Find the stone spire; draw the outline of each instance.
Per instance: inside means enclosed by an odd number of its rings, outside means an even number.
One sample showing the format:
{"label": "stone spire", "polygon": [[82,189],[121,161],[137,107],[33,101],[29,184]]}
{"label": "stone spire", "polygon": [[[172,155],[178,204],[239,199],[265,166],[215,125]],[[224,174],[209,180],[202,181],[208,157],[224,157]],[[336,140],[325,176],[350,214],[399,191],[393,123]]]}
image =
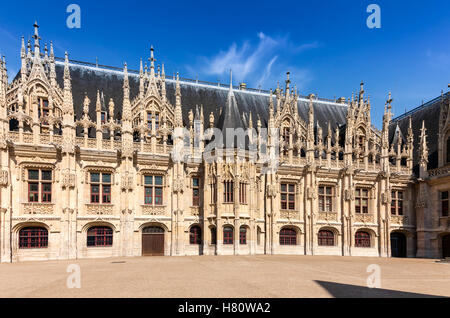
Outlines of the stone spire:
{"label": "stone spire", "polygon": [[39,41],[40,39],[38,29],[39,27],[36,21],[34,25],[34,37],[33,35],[34,41],[34,47],[35,49],[34,54],[34,58],[36,59],[40,59],[40,45]]}
{"label": "stone spire", "polygon": [[155,76],[155,66],[154,61],[155,63],[154,54],[154,49],[152,45],[151,48],[151,56],[149,60],[150,62],[150,76],[153,77]]}
{"label": "stone spire", "polygon": [[100,93],[98,89],[97,91],[96,106],[96,111],[97,113],[101,112],[101,106]]}
{"label": "stone spire", "polygon": [[140,99],[143,99],[144,95],[145,83],[145,79],[144,75],[143,66],[142,57],[140,60],[139,83],[139,95]]}
{"label": "stone spire", "polygon": [[312,94],[311,93],[309,103],[308,122],[307,141],[311,143],[314,143],[314,114],[313,101],[314,95]]}
{"label": "stone spire", "polygon": [[71,86],[71,79],[69,67],[69,61],[68,54],[69,53],[65,52],[64,76],[64,93],[63,110],[63,114],[67,114],[71,116],[73,121],[74,110],[73,105],[73,98]]}
{"label": "stone spire", "polygon": [[179,79],[179,75],[177,72],[176,86],[175,99],[176,97],[175,104],[175,126],[177,127],[181,127],[183,126],[182,117],[181,95],[181,91]]}
{"label": "stone spire", "polygon": [[419,155],[419,161],[420,169],[419,174],[421,178],[426,178],[427,176],[428,153],[427,136],[426,131],[425,122],[426,121],[422,121],[422,126],[420,134]]}
{"label": "stone spire", "polygon": [[389,142],[388,138],[389,132],[389,127],[391,120],[392,115],[391,110],[391,104],[393,100],[391,96],[391,93],[389,91],[388,100],[386,101],[383,119],[382,138],[382,148],[387,149],[389,148]]}
{"label": "stone spire", "polygon": [[[124,66],[124,73],[123,94],[123,112],[122,119],[123,123],[128,122],[126,123],[131,122],[131,118],[132,114],[131,113],[130,92],[129,78],[128,77],[127,63],[125,63]],[[131,129],[131,124],[127,127],[127,129]]]}
{"label": "stone spire", "polygon": [[55,60],[53,45],[53,44],[54,43],[50,42],[50,81],[52,86],[55,87],[57,84],[56,79]]}
{"label": "stone spire", "polygon": [[22,82],[23,84],[26,80],[27,70],[27,58],[25,44],[24,37],[22,36],[21,55],[21,76]]}
{"label": "stone spire", "polygon": [[162,65],[161,83],[161,96],[164,104],[167,100],[166,92],[165,75],[165,73],[164,62]]}
{"label": "stone spire", "polygon": [[286,101],[288,101],[290,97],[290,82],[291,84],[290,77],[290,72],[287,72],[286,75],[287,75],[285,91],[285,95]]}
{"label": "stone spire", "polygon": [[412,119],[410,115],[409,117],[408,133],[407,138],[408,144],[408,148],[412,149],[414,138],[412,126]]}
{"label": "stone spire", "polygon": [[0,61],[0,107],[4,107],[6,103],[6,87],[8,82],[7,77],[5,80],[5,74],[7,74],[5,71],[6,66],[3,58]]}

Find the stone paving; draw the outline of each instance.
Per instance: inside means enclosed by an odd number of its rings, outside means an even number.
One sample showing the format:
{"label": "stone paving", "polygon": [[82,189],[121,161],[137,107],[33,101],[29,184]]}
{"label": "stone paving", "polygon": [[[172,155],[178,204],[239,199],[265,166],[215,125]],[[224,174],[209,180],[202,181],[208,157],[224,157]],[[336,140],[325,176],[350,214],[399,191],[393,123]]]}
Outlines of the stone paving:
{"label": "stone paving", "polygon": [[[298,256],[207,256],[185,257],[156,257],[89,259],[66,261],[29,262],[9,264],[0,264],[0,297],[189,297],[193,298],[204,297],[249,297],[254,298],[269,297],[393,297],[450,296],[450,263],[442,263],[429,259],[400,259],[324,256]],[[367,269],[372,263],[380,267],[381,289],[367,288],[367,278],[374,273],[367,273]],[[67,288],[68,277],[75,274],[66,271],[71,264],[79,264],[81,272],[81,288]]]}

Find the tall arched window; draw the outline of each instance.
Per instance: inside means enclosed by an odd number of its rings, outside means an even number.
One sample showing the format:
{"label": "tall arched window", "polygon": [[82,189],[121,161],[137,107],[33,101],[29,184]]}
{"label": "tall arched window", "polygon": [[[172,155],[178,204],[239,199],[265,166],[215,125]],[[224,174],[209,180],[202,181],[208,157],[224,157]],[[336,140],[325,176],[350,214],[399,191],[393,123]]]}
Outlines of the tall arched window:
{"label": "tall arched window", "polygon": [[216,244],[217,240],[217,234],[216,229],[215,227],[211,227],[210,232],[211,230],[211,244],[214,245]]}
{"label": "tall arched window", "polygon": [[48,232],[46,228],[40,227],[26,227],[19,231],[19,249],[36,248],[48,248]]}
{"label": "tall arched window", "polygon": [[192,226],[190,229],[190,244],[195,244],[200,245],[201,243],[201,228],[198,226]]}
{"label": "tall arched window", "polygon": [[285,228],[280,231],[280,245],[296,245],[297,243],[297,234],[295,230],[293,229]]}
{"label": "tall arched window", "polygon": [[240,233],[238,234],[240,234],[239,239],[240,237],[240,244],[242,245],[246,245],[247,243],[247,231],[246,227],[242,226],[240,229]]}
{"label": "tall arched window", "polygon": [[234,232],[232,227],[230,226],[225,226],[223,230],[223,244],[233,244],[233,232]]}
{"label": "tall arched window", "polygon": [[94,226],[89,229],[87,233],[87,246],[90,247],[108,247],[112,246],[113,242],[113,231],[110,227],[104,226]]}
{"label": "tall arched window", "polygon": [[334,234],[332,231],[328,230],[320,230],[318,236],[318,245],[321,246],[334,246]]}
{"label": "tall arched window", "polygon": [[371,247],[370,234],[366,232],[362,231],[358,231],[355,235],[355,246],[358,247],[363,247],[367,248]]}

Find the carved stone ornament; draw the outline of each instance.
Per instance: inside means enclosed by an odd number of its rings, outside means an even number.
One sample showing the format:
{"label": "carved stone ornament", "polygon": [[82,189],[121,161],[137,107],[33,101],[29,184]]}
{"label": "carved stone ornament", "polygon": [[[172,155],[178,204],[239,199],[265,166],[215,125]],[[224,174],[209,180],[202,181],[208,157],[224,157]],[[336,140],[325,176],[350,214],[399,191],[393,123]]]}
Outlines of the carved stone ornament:
{"label": "carved stone ornament", "polygon": [[0,172],[0,186],[4,187],[9,185],[9,174],[7,170],[3,170],[1,171]]}
{"label": "carved stone ornament", "polygon": [[385,192],[381,194],[382,204],[386,205],[390,205],[391,203],[391,196],[390,192]]}
{"label": "carved stone ornament", "polygon": [[275,185],[267,185],[267,197],[276,197],[277,193],[277,186]]}
{"label": "carved stone ornament", "polygon": [[76,175],[73,173],[67,172],[63,172],[62,175],[62,187],[65,188],[74,188],[75,186],[75,181]]}
{"label": "carved stone ornament", "polygon": [[133,188],[133,177],[128,175],[126,175],[121,177],[121,189],[124,190],[132,190]]}
{"label": "carved stone ornament", "polygon": [[345,189],[344,192],[344,199],[347,201],[353,201],[355,199],[354,190],[353,188],[348,188],[350,189]]}
{"label": "carved stone ornament", "polygon": [[184,185],[184,181],[181,179],[175,179],[173,183],[173,192],[176,193],[182,193],[183,191]]}

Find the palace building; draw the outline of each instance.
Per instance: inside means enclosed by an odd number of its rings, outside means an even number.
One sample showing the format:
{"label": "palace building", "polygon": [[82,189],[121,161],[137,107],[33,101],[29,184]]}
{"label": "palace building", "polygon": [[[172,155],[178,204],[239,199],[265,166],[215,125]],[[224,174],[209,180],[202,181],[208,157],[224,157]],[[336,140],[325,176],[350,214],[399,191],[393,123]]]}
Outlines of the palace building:
{"label": "palace building", "polygon": [[[269,92],[247,88],[244,83],[237,86],[183,79],[178,76],[166,76],[164,66],[155,66],[153,47],[148,65],[141,62],[139,71],[109,67],[70,60],[55,58],[52,44],[43,47],[35,24],[34,43],[22,41],[20,71],[13,80],[8,80],[5,57],[0,64],[0,261],[55,260],[102,257],[162,255],[234,255],[279,254],[441,258],[450,255],[450,109],[448,92],[401,117],[392,118],[392,97],[387,99],[381,131],[374,127],[370,118],[371,104],[362,84],[357,94],[348,99],[329,100],[311,95],[302,97],[291,84],[288,73],[284,87]],[[212,132],[217,131],[246,131],[244,140],[227,135],[222,139]],[[269,168],[274,159],[277,163],[275,169]]]}

